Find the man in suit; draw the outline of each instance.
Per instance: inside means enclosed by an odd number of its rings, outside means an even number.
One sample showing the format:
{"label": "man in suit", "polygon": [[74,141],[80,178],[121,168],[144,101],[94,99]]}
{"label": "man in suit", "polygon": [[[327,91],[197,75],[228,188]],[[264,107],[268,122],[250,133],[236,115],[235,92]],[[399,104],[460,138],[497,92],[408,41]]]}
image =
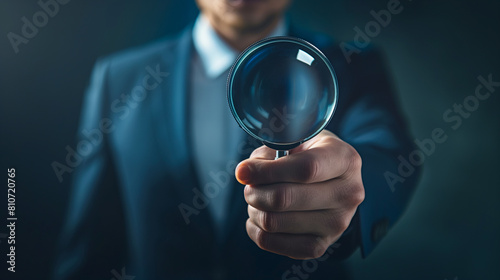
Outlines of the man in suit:
{"label": "man in suit", "polygon": [[[401,156],[406,156],[413,148],[401,114],[398,109],[380,56],[371,48],[353,56],[348,64],[341,49],[323,37],[297,31],[283,18],[290,0],[197,0],[201,13],[195,23],[178,36],[103,58],[95,66],[83,108],[79,142],[93,143],[79,150],[83,159],[74,176],[74,188],[55,272],[55,279],[132,279],[131,275],[141,279],[321,279],[347,276],[339,262],[360,247],[365,257],[400,216],[416,183],[416,176],[400,177],[396,192],[386,174],[398,174]],[[259,147],[238,128],[229,111],[225,97],[225,83],[229,69],[239,52],[259,39],[277,35],[289,35],[304,38],[319,47],[330,60],[338,76],[340,97],[336,114],[326,130],[292,151],[289,156],[274,161],[274,151],[264,146]]]}

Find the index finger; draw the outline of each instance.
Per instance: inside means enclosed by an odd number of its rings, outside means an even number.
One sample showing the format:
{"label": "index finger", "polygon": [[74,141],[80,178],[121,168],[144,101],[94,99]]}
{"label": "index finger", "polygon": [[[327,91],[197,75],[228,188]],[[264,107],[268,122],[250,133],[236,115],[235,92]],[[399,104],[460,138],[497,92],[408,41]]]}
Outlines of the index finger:
{"label": "index finger", "polygon": [[338,138],[332,137],[317,141],[312,145],[306,149],[300,150],[287,156],[274,160],[274,151],[266,147],[262,147],[256,150],[250,159],[242,161],[236,168],[236,178],[241,184],[257,185],[277,183],[306,183],[321,182],[342,176],[349,169],[351,162],[357,154],[352,147]]}

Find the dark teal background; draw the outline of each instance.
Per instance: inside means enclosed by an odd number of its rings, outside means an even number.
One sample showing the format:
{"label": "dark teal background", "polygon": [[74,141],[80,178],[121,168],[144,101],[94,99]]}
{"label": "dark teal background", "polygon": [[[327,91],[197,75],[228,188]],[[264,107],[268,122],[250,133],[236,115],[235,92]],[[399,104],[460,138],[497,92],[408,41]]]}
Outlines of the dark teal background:
{"label": "dark teal background", "polygon": [[[416,139],[429,138],[434,128],[443,128],[448,137],[445,143],[437,145],[435,152],[426,158],[423,176],[406,214],[366,260],[362,260],[358,251],[347,262],[355,279],[500,279],[500,150],[500,87],[486,100],[455,130],[443,118],[444,112],[473,93],[478,83],[477,77],[492,74],[495,81],[500,81],[500,5],[495,0],[459,1],[403,0],[403,12],[393,16],[390,24],[371,40],[383,50],[393,74],[395,87]],[[53,161],[64,161],[66,145],[74,145],[82,97],[93,64],[98,57],[178,32],[196,17],[197,11],[193,1],[125,0],[92,1],[74,0],[61,7],[58,14],[15,54],[7,38],[7,32],[20,33],[22,16],[30,18],[39,8],[35,1],[1,0],[0,6],[0,178],[6,181],[7,167],[15,167],[17,176],[17,278],[6,271],[7,242],[0,238],[0,279],[47,279],[51,267],[58,235],[67,204],[70,183],[69,176],[60,184],[50,166]],[[346,1],[295,0],[289,14],[294,24],[334,36],[339,42],[353,40],[356,26],[363,28],[372,18],[370,11],[384,9],[389,1]],[[0,234],[5,233],[6,199],[7,185],[0,185]]]}

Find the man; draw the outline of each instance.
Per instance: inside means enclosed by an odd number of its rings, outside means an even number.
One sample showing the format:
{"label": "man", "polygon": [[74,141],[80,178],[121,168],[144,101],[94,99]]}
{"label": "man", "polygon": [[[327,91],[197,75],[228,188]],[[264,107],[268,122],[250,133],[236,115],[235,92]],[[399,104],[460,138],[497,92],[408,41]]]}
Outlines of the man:
{"label": "man", "polygon": [[[380,57],[372,49],[353,56],[348,64],[340,49],[322,37],[298,32],[285,21],[284,14],[290,0],[197,0],[201,13],[196,22],[179,36],[144,47],[117,54],[99,61],[94,70],[84,105],[81,127],[81,137],[95,143],[75,174],[73,195],[55,274],[57,279],[107,279],[132,275],[142,279],[319,279],[346,276],[338,262],[360,247],[366,256],[401,214],[415,185],[415,176],[400,180],[396,193],[392,191],[384,173],[398,174],[399,156],[408,154],[412,147],[401,115],[398,110]],[[336,115],[325,131],[292,151],[290,155],[275,161],[273,151],[247,138],[232,119],[225,100],[225,86],[228,70],[239,52],[260,39],[277,35],[289,35],[304,38],[319,47],[331,61],[339,80],[340,100]],[[235,182],[233,172],[236,178],[244,187]]]}

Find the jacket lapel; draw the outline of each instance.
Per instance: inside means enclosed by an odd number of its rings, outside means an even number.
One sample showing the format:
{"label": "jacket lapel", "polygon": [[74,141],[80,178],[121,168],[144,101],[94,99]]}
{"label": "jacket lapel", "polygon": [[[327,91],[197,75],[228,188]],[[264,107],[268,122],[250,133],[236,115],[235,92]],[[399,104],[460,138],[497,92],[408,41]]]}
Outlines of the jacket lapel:
{"label": "jacket lapel", "polygon": [[[158,131],[160,142],[165,144],[160,145],[162,156],[165,160],[166,164],[165,169],[170,171],[174,182],[169,182],[169,187],[175,188],[179,205],[184,204],[197,210],[200,213],[189,216],[189,224],[186,224],[187,229],[191,228],[204,233],[204,237],[211,238],[213,231],[207,209],[197,209],[193,204],[193,199],[195,195],[193,188],[198,187],[198,182],[194,166],[190,147],[191,140],[188,131],[190,119],[188,98],[189,94],[189,82],[190,72],[189,72],[192,48],[192,38],[191,34],[192,26],[190,26],[184,30],[175,46],[167,51],[163,55],[163,63],[168,70],[169,68],[170,78],[167,82],[163,84],[162,93],[162,99],[158,113],[159,119]],[[181,211],[179,210],[179,217],[182,217]]]}

